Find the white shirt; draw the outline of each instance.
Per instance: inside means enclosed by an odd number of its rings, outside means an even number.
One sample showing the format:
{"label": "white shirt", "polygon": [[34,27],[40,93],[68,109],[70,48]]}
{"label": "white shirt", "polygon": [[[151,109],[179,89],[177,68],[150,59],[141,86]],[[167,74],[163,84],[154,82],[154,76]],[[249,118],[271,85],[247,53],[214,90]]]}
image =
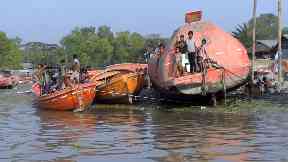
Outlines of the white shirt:
{"label": "white shirt", "polygon": [[76,64],[80,65],[80,61],[76,58],[74,60],[74,64]]}
{"label": "white shirt", "polygon": [[196,52],[196,50],[195,43],[193,39],[189,39],[189,37],[186,41],[188,52]]}

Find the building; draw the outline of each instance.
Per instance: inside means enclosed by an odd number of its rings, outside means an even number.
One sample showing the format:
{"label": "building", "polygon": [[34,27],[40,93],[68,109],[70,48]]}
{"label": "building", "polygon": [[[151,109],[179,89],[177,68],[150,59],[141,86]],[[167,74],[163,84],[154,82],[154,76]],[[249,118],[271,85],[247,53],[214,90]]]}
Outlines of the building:
{"label": "building", "polygon": [[273,59],[277,51],[277,40],[257,40],[256,43],[256,49],[255,53],[256,59]]}
{"label": "building", "polygon": [[284,59],[288,59],[288,34],[286,34],[282,36],[282,58]]}

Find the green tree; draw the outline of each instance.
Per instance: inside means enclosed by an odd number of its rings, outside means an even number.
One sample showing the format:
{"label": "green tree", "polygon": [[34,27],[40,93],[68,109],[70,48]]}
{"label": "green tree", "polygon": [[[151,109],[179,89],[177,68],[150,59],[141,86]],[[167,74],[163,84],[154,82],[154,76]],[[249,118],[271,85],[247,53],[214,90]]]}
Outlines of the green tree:
{"label": "green tree", "polygon": [[167,44],[169,40],[167,38],[163,38],[158,34],[151,34],[145,37],[144,49],[150,51],[148,52],[153,52],[155,48],[156,49],[158,47],[159,43],[162,43]]}
{"label": "green tree", "polygon": [[[143,56],[145,50],[145,46],[148,44],[155,47],[158,45],[158,40],[162,40],[159,35],[156,39],[152,38],[146,39],[140,34],[135,32],[131,33],[128,31],[113,33],[110,27],[106,26],[101,26],[97,29],[93,27],[75,28],[70,34],[66,36],[62,39],[61,43],[63,50],[62,52],[70,60],[72,55],[76,54],[76,55],[80,56],[80,60],[82,64],[90,65],[95,67],[104,66],[117,63],[130,62],[139,62]],[[155,43],[155,45],[152,44]]]}
{"label": "green tree", "polygon": [[130,33],[127,31],[123,32],[118,32],[117,31],[116,36],[113,42],[114,49],[112,58],[110,63],[113,64],[117,63],[126,62],[129,58],[130,53],[129,52],[129,46],[130,48],[129,41],[129,37]]}
{"label": "green tree", "polygon": [[[258,18],[257,16],[256,22],[257,20],[256,29],[256,39],[275,39],[277,38],[278,24],[278,20],[277,16],[274,15],[270,13],[265,13],[267,14],[261,14]],[[252,18],[249,22],[249,30],[252,31],[253,27],[253,22]]]}
{"label": "green tree", "polygon": [[65,50],[65,54],[67,55],[67,59],[71,60],[73,55],[78,55],[79,59],[80,59],[81,63],[85,64],[89,64],[90,62],[89,52],[91,52],[91,49],[88,47],[91,47],[91,42],[97,38],[94,37],[97,37],[94,27],[87,27],[83,28],[75,28],[72,32],[72,33],[62,39],[61,44],[62,46]]}
{"label": "green tree", "polygon": [[284,33],[282,34],[288,34],[288,27],[284,27],[282,32]]}
{"label": "green tree", "polygon": [[[277,37],[278,24],[277,19],[278,21],[277,16],[276,16],[270,13],[266,13],[268,14],[262,14],[256,18],[257,23],[256,26],[256,38],[257,40],[262,39],[276,39]],[[232,32],[233,35],[237,38],[244,44],[246,48],[250,48],[252,45],[252,38],[253,22],[253,18],[246,23],[239,25],[236,27],[235,31]]]}
{"label": "green tree", "polygon": [[21,68],[22,55],[20,50],[15,41],[9,40],[4,32],[0,32],[0,68],[16,69]]}
{"label": "green tree", "polygon": [[252,35],[250,30],[249,29],[247,24],[243,23],[242,25],[238,25],[235,30],[235,31],[232,32],[233,36],[235,37],[242,42],[245,47],[248,48],[252,45]]}
{"label": "green tree", "polygon": [[86,48],[91,50],[89,51],[90,61],[90,65],[95,66],[99,66],[101,67],[109,64],[111,58],[113,53],[113,47],[108,39],[109,38],[98,38],[95,40],[90,42],[90,47],[88,47]]}
{"label": "green tree", "polygon": [[145,43],[145,41],[144,37],[143,37],[138,33],[135,32],[133,33],[129,36],[130,47],[130,51],[129,51],[131,55],[130,59],[128,60],[133,61],[137,61],[141,60],[142,57],[143,59],[143,55],[145,51],[144,47]]}
{"label": "green tree", "polygon": [[30,42],[23,45],[21,46],[24,47],[23,54],[24,58],[23,61],[27,63],[31,63],[35,65],[40,63],[43,64],[51,65],[51,66],[55,65],[59,63],[62,58],[63,60],[63,55],[60,48],[57,44],[48,44],[40,42]]}
{"label": "green tree", "polygon": [[101,38],[105,38],[109,40],[111,43],[112,41],[114,36],[113,32],[112,32],[110,27],[103,25],[105,26],[100,26],[98,29],[97,35]]}

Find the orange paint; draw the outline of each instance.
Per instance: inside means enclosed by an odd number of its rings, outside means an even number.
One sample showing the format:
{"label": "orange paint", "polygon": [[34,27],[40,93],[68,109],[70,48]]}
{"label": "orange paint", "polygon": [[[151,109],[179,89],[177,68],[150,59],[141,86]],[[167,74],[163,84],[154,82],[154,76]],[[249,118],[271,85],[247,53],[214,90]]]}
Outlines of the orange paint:
{"label": "orange paint", "polygon": [[33,92],[37,92],[34,94],[38,95],[37,101],[40,108],[46,109],[63,111],[68,110],[73,110],[79,108],[80,104],[79,102],[79,98],[80,98],[82,102],[82,106],[86,108],[87,107],[91,105],[94,99],[95,95],[95,90],[96,84],[94,83],[90,83],[88,84],[84,84],[76,85],[75,87],[71,88],[67,88],[63,90],[54,92],[54,93],[46,95],[40,96],[39,95],[39,86],[33,85]]}

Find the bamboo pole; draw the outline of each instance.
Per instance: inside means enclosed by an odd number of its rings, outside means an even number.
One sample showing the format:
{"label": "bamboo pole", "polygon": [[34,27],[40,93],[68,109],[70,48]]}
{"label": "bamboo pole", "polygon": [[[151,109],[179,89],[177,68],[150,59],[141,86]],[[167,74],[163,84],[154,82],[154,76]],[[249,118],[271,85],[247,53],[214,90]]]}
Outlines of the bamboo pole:
{"label": "bamboo pole", "polygon": [[252,52],[252,60],[251,75],[251,79],[253,83],[255,77],[254,75],[255,65],[255,61],[256,45],[256,16],[257,4],[257,0],[254,0],[253,9],[253,37],[252,35],[253,39],[252,37],[253,41]]}
{"label": "bamboo pole", "polygon": [[279,59],[278,66],[278,83],[280,83],[281,85],[282,79],[282,0],[278,0],[278,55]]}

